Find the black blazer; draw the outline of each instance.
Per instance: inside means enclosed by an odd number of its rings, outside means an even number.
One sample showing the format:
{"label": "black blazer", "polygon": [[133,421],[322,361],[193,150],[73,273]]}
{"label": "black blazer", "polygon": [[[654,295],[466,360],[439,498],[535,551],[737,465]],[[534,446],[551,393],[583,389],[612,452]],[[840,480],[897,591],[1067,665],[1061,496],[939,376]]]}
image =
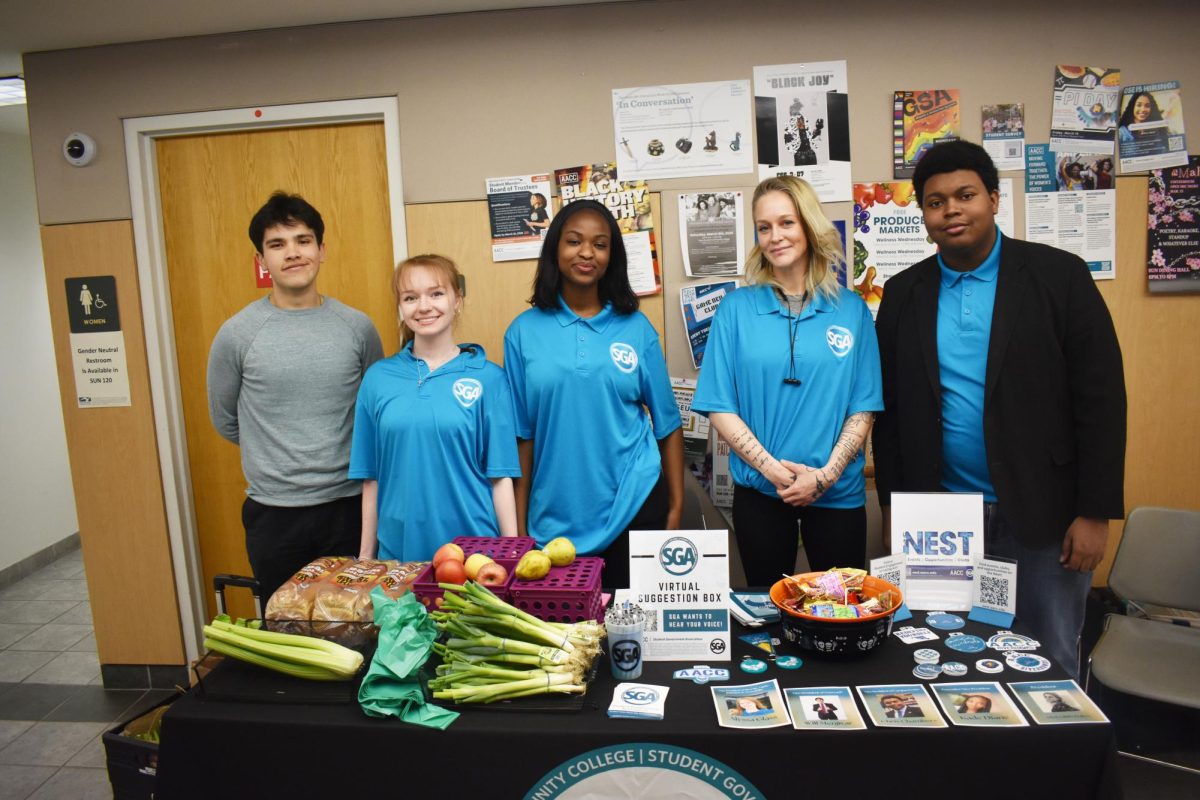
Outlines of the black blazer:
{"label": "black blazer", "polygon": [[[997,498],[1018,539],[1028,544],[1060,543],[1075,516],[1112,519],[1124,517],[1123,486],[1126,427],[1126,399],[1121,354],[1111,316],[1087,268],[1080,258],[1055,248],[1004,237],[986,365],[983,434],[989,469]],[[877,485],[881,505],[889,506],[891,491],[942,492],[941,392],[936,329],[940,271],[935,255],[887,280],[876,323],[880,349],[885,410],[876,417],[873,438]]]}

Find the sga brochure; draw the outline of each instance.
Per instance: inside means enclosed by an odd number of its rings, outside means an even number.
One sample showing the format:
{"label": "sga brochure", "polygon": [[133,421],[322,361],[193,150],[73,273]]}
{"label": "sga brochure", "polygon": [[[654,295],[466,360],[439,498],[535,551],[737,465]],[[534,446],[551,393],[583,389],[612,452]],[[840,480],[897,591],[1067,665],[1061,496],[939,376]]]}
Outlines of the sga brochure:
{"label": "sga brochure", "polygon": [[860,685],[856,690],[872,722],[876,727],[907,728],[944,728],[948,727],[922,684]]}
{"label": "sga brochure", "polygon": [[1073,679],[1008,683],[1008,687],[1036,723],[1044,725],[1079,723],[1104,723],[1110,721]]}
{"label": "sga brochure", "polygon": [[949,683],[933,683],[931,687],[947,718],[955,725],[1001,727],[1027,727],[1028,723],[1013,704],[998,682],[953,682]]}
{"label": "sga brochure", "polygon": [[747,729],[778,727],[790,724],[788,708],[777,681],[773,679],[746,685],[713,687],[711,690],[720,725],[724,727]]}
{"label": "sga brochure", "polygon": [[867,726],[848,686],[823,686],[819,687],[790,688],[784,690],[794,729],[799,730],[866,730]]}

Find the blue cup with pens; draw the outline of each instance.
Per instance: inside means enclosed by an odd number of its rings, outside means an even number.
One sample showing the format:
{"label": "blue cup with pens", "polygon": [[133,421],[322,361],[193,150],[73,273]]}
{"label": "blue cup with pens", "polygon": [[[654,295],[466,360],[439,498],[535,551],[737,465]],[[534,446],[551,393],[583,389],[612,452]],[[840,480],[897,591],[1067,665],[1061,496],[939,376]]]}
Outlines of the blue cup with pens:
{"label": "blue cup with pens", "polygon": [[639,606],[626,603],[616,604],[605,612],[605,622],[609,644],[611,669],[613,677],[622,680],[636,680],[642,675],[643,649],[643,633],[645,625],[645,613]]}

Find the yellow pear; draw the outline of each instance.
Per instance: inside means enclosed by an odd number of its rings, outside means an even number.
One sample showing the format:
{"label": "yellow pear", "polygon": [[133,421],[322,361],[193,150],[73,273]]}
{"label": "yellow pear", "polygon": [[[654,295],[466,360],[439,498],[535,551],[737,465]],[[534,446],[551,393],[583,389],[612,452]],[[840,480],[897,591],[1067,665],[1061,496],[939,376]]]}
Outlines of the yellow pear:
{"label": "yellow pear", "polygon": [[576,558],[576,548],[568,537],[558,537],[548,542],[543,548],[543,551],[549,558],[552,565],[556,567],[562,567],[570,565]]}
{"label": "yellow pear", "polygon": [[516,578],[523,580],[537,580],[546,576],[551,568],[550,558],[542,551],[534,550],[528,552],[522,556],[515,569]]}

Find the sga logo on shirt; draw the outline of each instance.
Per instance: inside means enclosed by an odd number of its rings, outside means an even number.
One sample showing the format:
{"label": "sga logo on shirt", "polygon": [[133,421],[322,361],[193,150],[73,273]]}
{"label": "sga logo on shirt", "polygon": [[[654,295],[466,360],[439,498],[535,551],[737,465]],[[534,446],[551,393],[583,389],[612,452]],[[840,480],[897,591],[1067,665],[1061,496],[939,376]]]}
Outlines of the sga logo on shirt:
{"label": "sga logo on shirt", "polygon": [[469,408],[482,396],[483,390],[481,383],[477,380],[469,378],[462,378],[454,382],[452,388],[453,396],[460,405],[464,408]]}
{"label": "sga logo on shirt", "polygon": [[637,368],[638,362],[638,357],[636,352],[630,345],[619,342],[614,342],[610,347],[610,354],[614,363],[622,372],[631,373]]}
{"label": "sga logo on shirt", "polygon": [[826,330],[826,341],[832,353],[839,358],[846,356],[853,348],[854,340],[853,334],[849,330],[842,326],[832,325]]}

